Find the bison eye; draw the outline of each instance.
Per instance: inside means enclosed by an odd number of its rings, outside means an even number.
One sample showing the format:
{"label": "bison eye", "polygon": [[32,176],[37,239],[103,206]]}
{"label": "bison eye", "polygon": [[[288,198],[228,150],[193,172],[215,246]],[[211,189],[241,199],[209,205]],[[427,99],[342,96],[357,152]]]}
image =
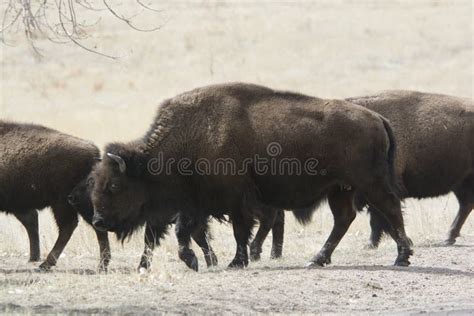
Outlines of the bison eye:
{"label": "bison eye", "polygon": [[113,182],[110,186],[110,191],[113,193],[117,193],[119,190],[120,189],[118,184],[114,183]]}

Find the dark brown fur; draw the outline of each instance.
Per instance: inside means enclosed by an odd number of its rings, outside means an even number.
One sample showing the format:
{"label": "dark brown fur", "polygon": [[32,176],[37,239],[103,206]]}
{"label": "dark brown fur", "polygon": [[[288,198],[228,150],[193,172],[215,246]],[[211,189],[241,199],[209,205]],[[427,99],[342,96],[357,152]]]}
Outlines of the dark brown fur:
{"label": "dark brown fur", "polygon": [[[396,168],[397,176],[403,187],[402,198],[424,198],[441,196],[453,191],[458,199],[460,206],[458,214],[451,227],[446,244],[454,244],[463,224],[474,207],[474,105],[472,100],[437,94],[433,94],[410,91],[388,91],[375,95],[348,99],[349,101],[363,106],[388,118],[393,127],[398,144]],[[383,231],[386,231],[387,223],[370,209],[372,226],[371,245],[377,246]]]}
{"label": "dark brown fur", "polygon": [[[437,94],[424,93],[412,91],[387,91],[371,96],[349,98],[348,101],[361,105],[382,115],[390,121],[398,144],[396,154],[396,172],[399,183],[403,188],[401,192],[401,198],[425,198],[441,196],[453,191],[459,202],[459,211],[450,228],[446,244],[450,245],[454,244],[463,224],[474,207],[474,106],[472,100]],[[372,231],[369,243],[369,247],[377,247],[384,232],[388,232],[391,226],[372,207],[368,207]],[[314,209],[296,211],[295,216],[304,223],[309,222]],[[272,223],[264,223],[259,230],[260,235],[266,235]],[[254,248],[261,249],[263,239],[256,239]],[[274,224],[278,227],[284,225],[281,220]],[[282,241],[284,236],[276,236]],[[366,203],[361,199],[361,206]]]}
{"label": "dark brown fur", "polygon": [[[47,269],[55,265],[57,260],[70,238],[78,223],[77,212],[67,203],[67,197],[70,191],[90,172],[95,158],[99,157],[99,150],[92,143],[42,126],[0,121],[0,210],[14,215],[20,220],[27,230],[30,241],[30,261],[39,261],[40,257],[38,229],[37,211],[51,206],[59,231],[59,236],[47,259],[42,263],[41,268]],[[107,257],[106,248],[108,244],[106,233],[97,232],[101,247],[102,259]]]}
{"label": "dark brown fur", "polygon": [[[327,197],[335,218],[335,226],[324,247],[311,261],[311,265],[323,265],[330,262],[332,253],[355,217],[355,210],[353,206],[354,188],[364,192],[391,224],[399,253],[395,264],[407,266],[411,251],[408,239],[405,234],[399,200],[396,196],[395,180],[391,174],[394,143],[389,126],[378,114],[344,101],[324,100],[299,94],[272,90],[261,86],[242,84],[227,84],[205,87],[191,91],[164,102],[151,129],[141,141],[127,144],[109,144],[105,151],[120,157],[126,167],[124,174],[119,169],[119,161],[106,155],[103,161],[94,172],[95,185],[92,195],[96,227],[129,233],[145,223],[154,223],[170,212],[179,212],[176,228],[180,256],[184,261],[196,260],[189,246],[191,233],[211,216],[221,218],[225,214],[230,214],[238,249],[230,267],[242,267],[248,264],[247,245],[256,214],[252,211],[261,205],[289,209],[309,207]],[[223,175],[219,174],[186,176],[179,173],[175,163],[169,174],[151,175],[146,165],[162,153],[164,161],[188,158],[192,164],[201,158],[214,162],[219,158],[232,158],[239,167],[245,159],[257,155],[270,158],[266,147],[273,142],[279,143],[282,149],[277,161],[287,156],[303,162],[310,158],[319,159],[318,167],[326,171],[316,176],[305,173],[299,175],[259,174],[255,165],[251,165],[242,175]]]}
{"label": "dark brown fur", "polygon": [[[160,245],[160,241],[166,235],[171,224],[175,224],[176,220],[177,214],[169,214],[169,218],[165,218],[161,221],[146,225],[144,240],[145,248],[139,263],[138,270],[142,268],[147,270],[150,268],[153,255],[154,248]],[[83,217],[88,223],[92,224],[94,211],[90,195],[94,186],[94,180],[92,176],[88,176],[85,180],[81,181],[72,191],[68,198],[70,203]],[[203,252],[206,263],[208,267],[217,265],[218,261],[214,252],[209,244],[210,236],[207,223],[194,232],[193,236],[193,240],[199,245]],[[117,232],[117,237],[123,242],[128,235],[121,232]],[[198,270],[197,262],[191,268]]]}

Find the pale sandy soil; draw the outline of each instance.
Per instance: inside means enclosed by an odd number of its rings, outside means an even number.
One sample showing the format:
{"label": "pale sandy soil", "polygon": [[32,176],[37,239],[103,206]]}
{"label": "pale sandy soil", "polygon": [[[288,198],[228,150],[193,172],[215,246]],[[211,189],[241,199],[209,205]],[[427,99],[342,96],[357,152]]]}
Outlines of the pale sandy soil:
{"label": "pale sandy soil", "polygon": [[[471,1],[423,1],[384,1],[238,2],[219,4],[207,1],[185,2],[161,2],[156,6],[164,10],[158,15],[145,13],[138,22],[143,27],[167,22],[161,30],[153,33],[138,33],[105,16],[99,24],[89,29],[94,35],[85,42],[122,58],[114,61],[88,54],[78,48],[39,41],[45,57],[40,61],[34,58],[19,34],[13,37],[14,47],[1,46],[1,83],[0,118],[41,123],[96,142],[100,146],[111,140],[128,140],[140,135],[148,128],[160,100],[197,86],[228,81],[245,81],[327,97],[341,98],[388,89],[410,89],[473,97],[473,6]],[[10,313],[29,312],[139,313],[162,312],[178,313],[265,312],[288,313],[413,313],[434,312],[454,314],[474,313],[474,222],[471,217],[464,226],[463,234],[456,247],[433,247],[444,238],[458,207],[455,198],[450,196],[424,201],[408,201],[405,206],[407,229],[416,246],[411,267],[400,269],[391,267],[396,251],[394,243],[388,240],[376,251],[362,249],[369,234],[367,215],[359,215],[333,257],[333,265],[312,271],[301,267],[319,248],[331,229],[332,217],[325,206],[314,216],[313,224],[304,228],[295,224],[289,213],[283,259],[276,261],[269,260],[269,244],[265,245],[263,260],[242,271],[225,270],[236,249],[229,225],[213,224],[214,246],[220,261],[218,268],[207,271],[200,256],[201,270],[197,273],[188,270],[177,258],[175,237],[171,234],[156,253],[151,274],[139,277],[135,270],[143,246],[140,234],[123,246],[113,242],[112,272],[106,275],[95,274],[98,252],[93,230],[82,222],[52,273],[35,273],[35,264],[27,264],[27,236],[15,218],[0,215],[0,312]],[[41,243],[43,257],[51,249],[56,237],[56,229],[49,210],[41,212]]]}

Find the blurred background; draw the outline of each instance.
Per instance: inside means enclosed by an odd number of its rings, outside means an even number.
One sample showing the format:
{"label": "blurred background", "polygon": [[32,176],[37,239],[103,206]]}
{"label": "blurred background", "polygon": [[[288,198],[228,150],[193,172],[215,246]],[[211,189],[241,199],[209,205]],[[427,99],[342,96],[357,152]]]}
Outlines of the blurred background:
{"label": "blurred background", "polygon": [[[100,147],[110,141],[126,141],[141,136],[147,129],[161,100],[193,88],[215,83],[242,81],[328,98],[342,98],[372,93],[387,89],[406,89],[440,93],[473,98],[473,1],[407,1],[327,1],[234,1],[230,2],[202,1],[185,2],[161,1],[150,4],[157,11],[143,10],[132,1],[114,2],[118,13],[140,13],[133,21],[140,28],[162,27],[155,32],[138,32],[106,11],[77,10],[77,17],[86,24],[93,23],[84,29],[89,36],[81,42],[99,52],[119,57],[112,59],[88,52],[73,44],[55,44],[44,38],[35,39],[35,44],[42,56],[36,54],[21,31],[8,34],[8,45],[1,45],[1,82],[0,119],[39,123],[93,141]],[[417,244],[443,240],[458,208],[454,195],[418,203],[406,201],[407,230]],[[295,224],[288,213],[287,253],[297,253],[306,256],[315,252],[332,227],[332,216],[325,206],[314,217],[314,223],[305,228]],[[27,236],[22,227],[13,217],[0,214],[0,256],[27,258],[28,248]],[[91,228],[82,223],[65,250],[65,256],[87,256],[93,263],[97,258],[95,235]],[[234,244],[229,225],[214,224],[213,228],[217,253],[224,263],[233,256]],[[42,211],[40,219],[41,248],[44,256],[51,248],[57,236],[50,211]],[[113,243],[114,257],[136,263],[142,248],[141,234],[123,247]],[[367,215],[361,214],[348,232],[363,241],[369,235]],[[164,262],[176,260],[176,241],[171,233],[156,256],[166,257]],[[471,215],[462,232],[472,236],[474,223]],[[270,245],[267,241],[263,256],[268,256]],[[350,245],[343,241],[340,249],[349,249]]]}

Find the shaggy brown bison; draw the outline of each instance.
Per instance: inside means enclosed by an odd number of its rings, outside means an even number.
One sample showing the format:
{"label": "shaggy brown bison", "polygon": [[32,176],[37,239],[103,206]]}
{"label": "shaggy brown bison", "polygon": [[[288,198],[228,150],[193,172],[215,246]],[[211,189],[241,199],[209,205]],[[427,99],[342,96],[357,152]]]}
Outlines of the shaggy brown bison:
{"label": "shaggy brown bison", "polygon": [[[145,249],[143,253],[138,268],[138,272],[142,269],[148,270],[150,267],[154,248],[159,245],[161,240],[167,232],[170,225],[175,223],[177,214],[169,214],[169,216],[161,218],[156,223],[146,224],[144,242],[145,240]],[[88,178],[80,182],[72,191],[68,198],[71,205],[80,212],[83,217],[90,223],[92,223],[93,215],[93,207],[90,194],[94,185],[94,179],[90,175]],[[208,228],[207,223],[193,232],[192,238],[198,245],[202,249],[206,263],[208,267],[218,264],[217,258],[209,243],[210,236],[207,232]],[[123,241],[126,236],[123,232],[117,232],[117,237]],[[191,262],[190,267],[197,271],[198,267],[198,262]]]}
{"label": "shaggy brown bison", "polygon": [[[389,124],[378,114],[345,101],[319,99],[295,93],[278,91],[255,85],[237,83],[210,86],[193,90],[163,102],[154,122],[143,138],[131,143],[114,143],[107,145],[103,162],[92,171],[95,183],[92,194],[95,228],[128,234],[145,223],[155,223],[171,212],[179,212],[176,227],[180,258],[187,262],[197,260],[190,246],[191,233],[211,216],[219,218],[228,213],[233,226],[237,249],[230,267],[245,267],[248,263],[247,246],[255,216],[252,210],[264,205],[284,209],[313,207],[327,196],[336,223],[327,241],[319,253],[312,258],[309,265],[323,265],[330,262],[332,253],[355,217],[354,194],[356,189],[364,195],[390,223],[392,236],[399,248],[395,265],[408,265],[412,247],[405,232],[393,171],[395,144]],[[285,171],[288,165],[296,165],[296,172]]]}
{"label": "shaggy brown bison", "polygon": [[[396,161],[396,173],[402,187],[401,198],[419,198],[436,197],[452,192],[456,195],[459,203],[458,213],[451,226],[446,242],[447,246],[454,244],[463,224],[474,207],[474,105],[472,99],[463,99],[450,96],[410,91],[388,91],[374,95],[346,99],[350,102],[361,105],[382,115],[388,119],[392,125],[397,142]],[[385,219],[374,210],[374,206],[369,206],[368,210],[371,216],[370,222],[372,231],[369,243],[369,247],[377,247],[383,233],[388,231],[389,226]],[[260,226],[256,237],[251,245],[251,252],[256,253],[251,257],[258,260],[261,250],[262,244],[273,224],[267,222]],[[303,222],[309,222],[313,209],[306,212],[298,210],[295,214],[297,219]],[[284,225],[284,221],[280,219],[274,223],[278,229],[273,231],[274,238],[283,239],[280,227]],[[278,212],[283,215],[283,210]]]}
{"label": "shaggy brown bison", "polygon": [[[30,242],[30,261],[40,261],[37,211],[51,206],[59,231],[56,243],[44,262],[39,267],[43,269],[48,269],[56,264],[56,262],[70,238],[78,223],[77,212],[68,204],[67,197],[73,187],[88,175],[94,163],[94,159],[98,157],[100,153],[96,146],[89,142],[42,126],[0,121],[0,210],[13,215],[23,224],[27,231]],[[101,253],[101,268],[106,269],[109,258],[107,232],[96,231]]]}

